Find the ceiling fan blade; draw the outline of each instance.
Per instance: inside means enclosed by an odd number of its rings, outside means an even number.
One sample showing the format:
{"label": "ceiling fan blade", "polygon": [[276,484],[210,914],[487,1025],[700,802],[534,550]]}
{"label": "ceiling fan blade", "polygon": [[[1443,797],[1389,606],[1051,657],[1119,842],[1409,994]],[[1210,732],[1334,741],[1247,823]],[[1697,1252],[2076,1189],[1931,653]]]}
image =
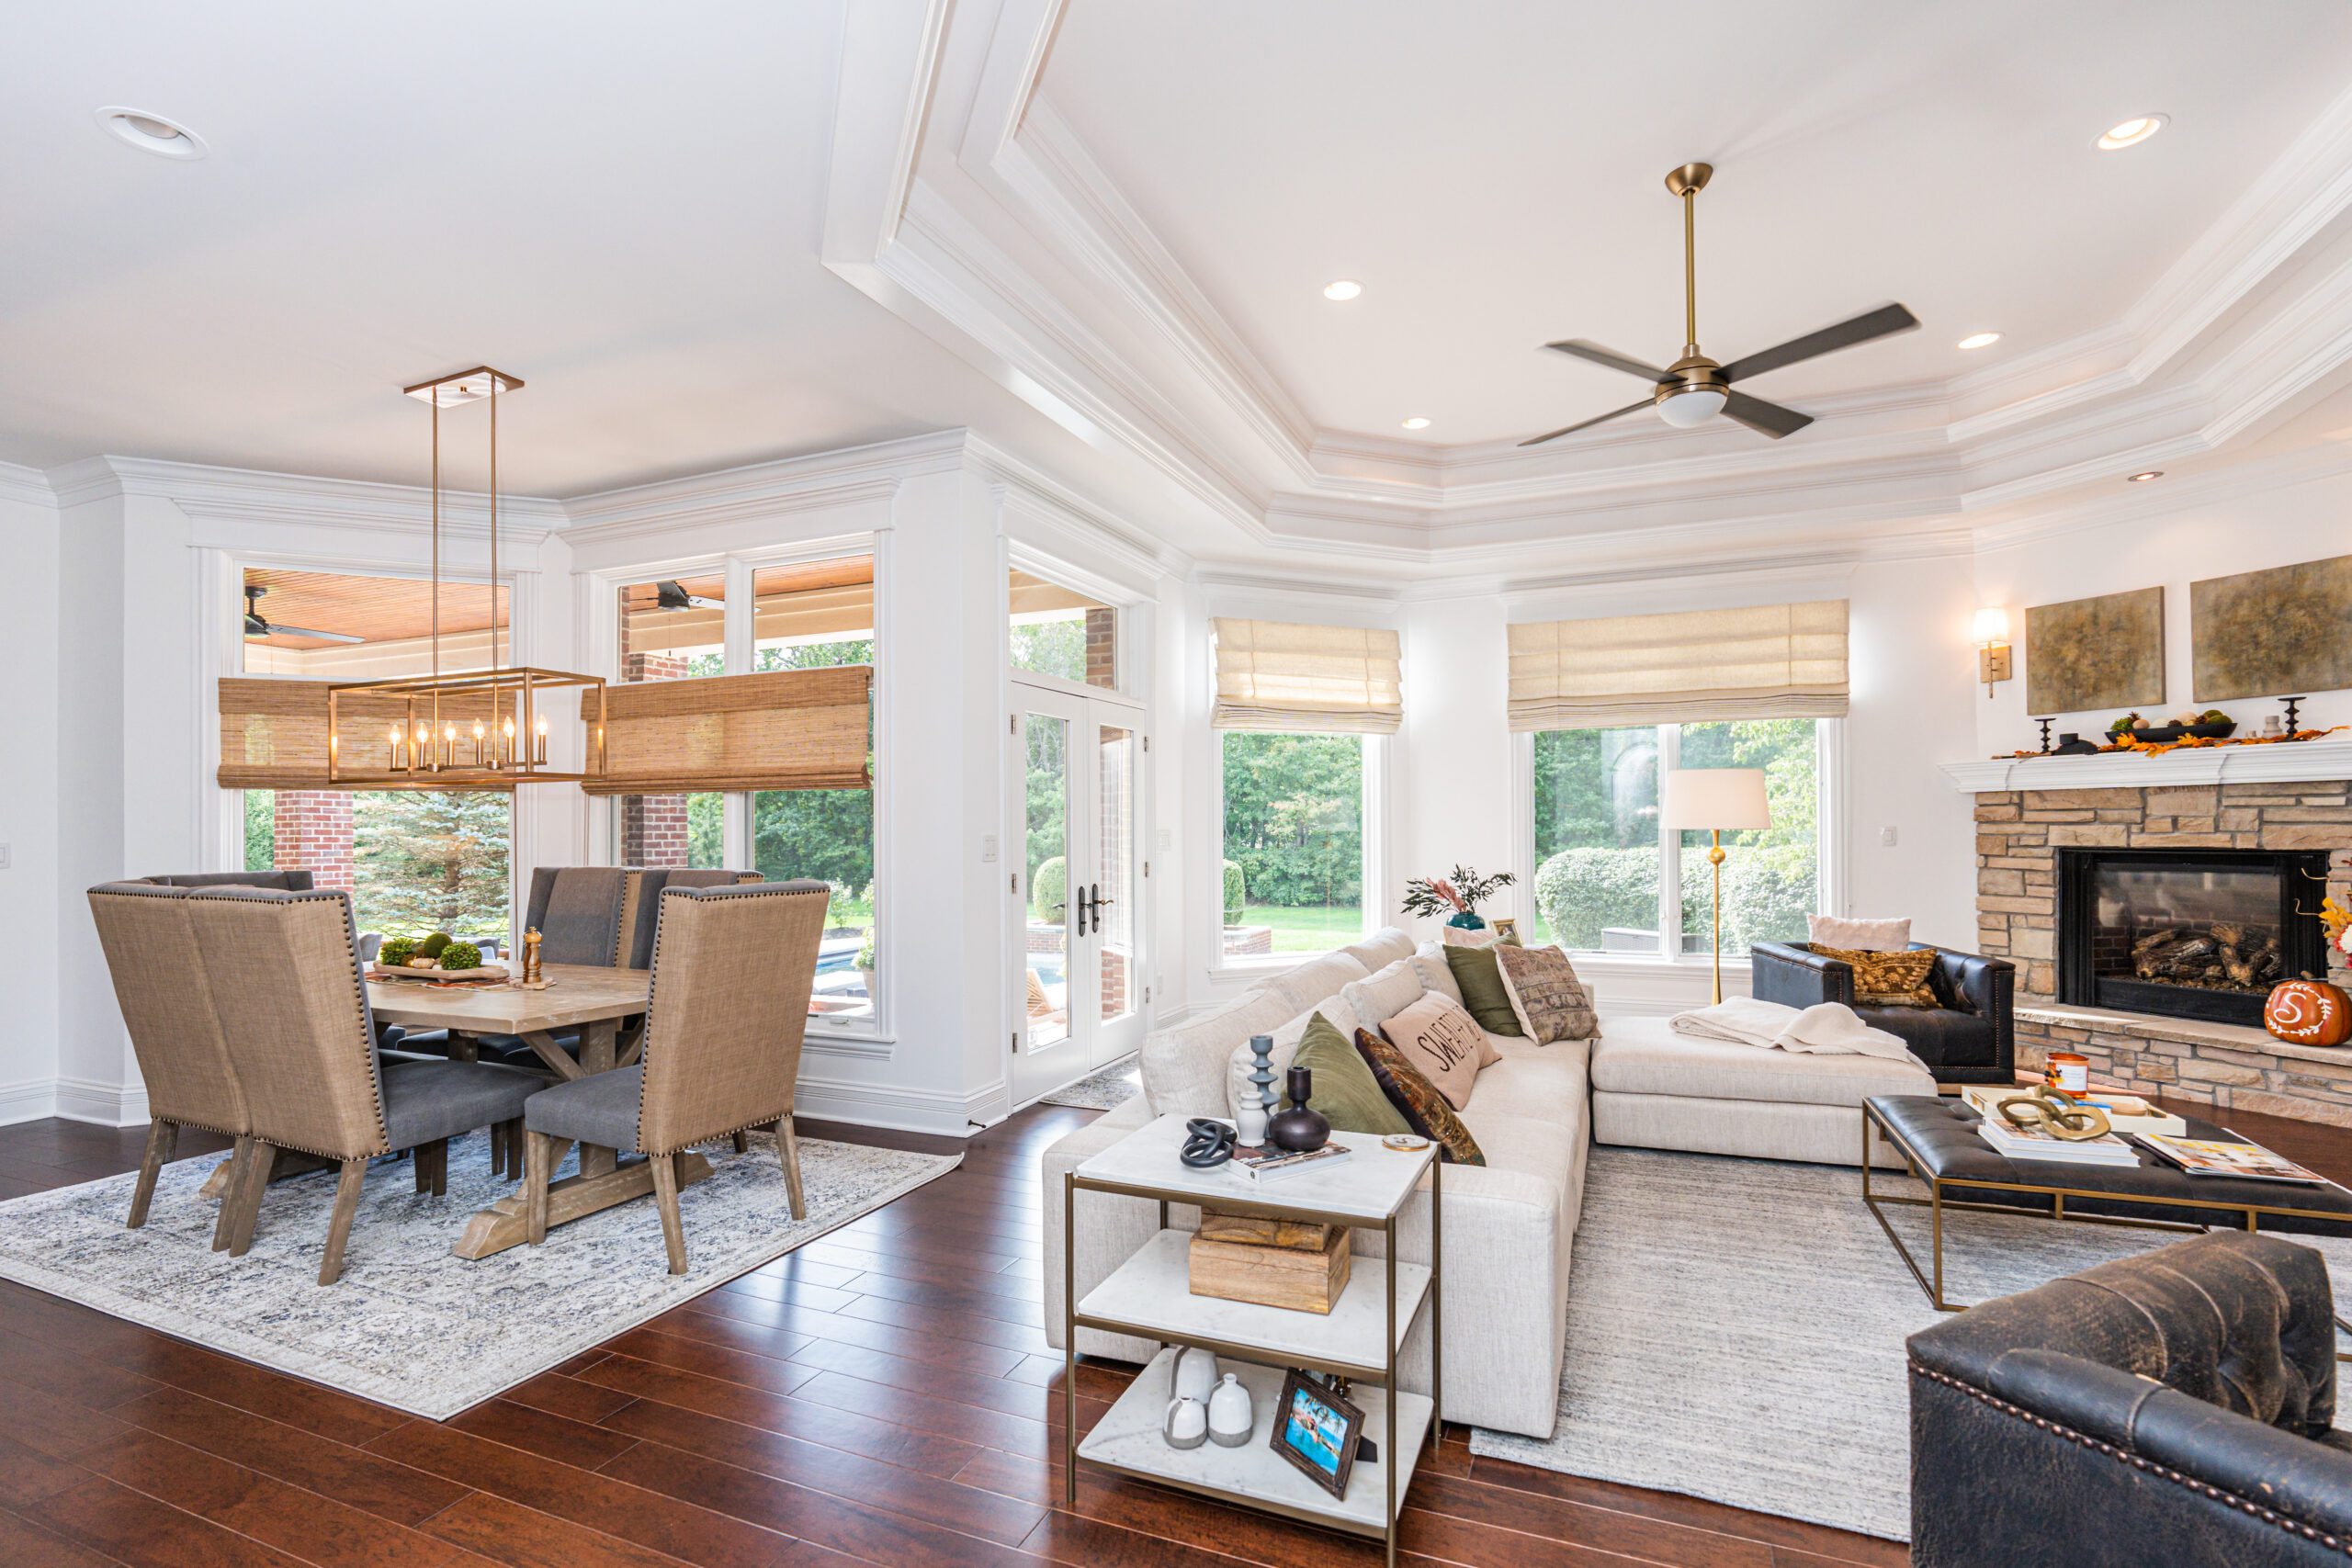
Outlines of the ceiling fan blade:
{"label": "ceiling fan blade", "polygon": [[1921,323],[1905,306],[1890,304],[1725,365],[1720,373],[1726,381],[1733,382],[1872,340],[1916,328]]}
{"label": "ceiling fan blade", "polygon": [[1546,348],[1633,375],[1655,383],[1662,383],[1671,379],[1667,372],[1644,364],[1585,340],[1564,340],[1544,344]]}
{"label": "ceiling fan blade", "polygon": [[1778,439],[1792,434],[1814,422],[1813,417],[1733,389],[1729,392],[1722,412],[1724,415],[1760,434]]}
{"label": "ceiling fan blade", "polygon": [[[258,635],[286,637],[350,645],[361,644],[367,641],[365,637],[322,630],[271,623]],[[248,635],[256,635],[248,626]]]}
{"label": "ceiling fan blade", "polygon": [[1654,406],[1653,400],[1645,399],[1637,402],[1604,414],[1518,443],[1521,448],[1548,442],[1557,437]]}

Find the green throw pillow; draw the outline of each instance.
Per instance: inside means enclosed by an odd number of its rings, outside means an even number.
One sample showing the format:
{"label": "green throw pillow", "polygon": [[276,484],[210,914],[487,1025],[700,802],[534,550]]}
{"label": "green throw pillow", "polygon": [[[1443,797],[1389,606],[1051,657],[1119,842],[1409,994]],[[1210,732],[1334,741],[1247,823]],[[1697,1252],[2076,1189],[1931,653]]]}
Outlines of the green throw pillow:
{"label": "green throw pillow", "polygon": [[1292,1063],[1311,1069],[1310,1105],[1324,1116],[1334,1130],[1385,1135],[1412,1132],[1410,1125],[1391,1102],[1351,1040],[1317,1013],[1306,1025]]}
{"label": "green throw pillow", "polygon": [[1464,1006],[1481,1028],[1498,1036],[1523,1036],[1524,1032],[1520,1023],[1502,978],[1492,947],[1445,946],[1442,949],[1463,997]]}

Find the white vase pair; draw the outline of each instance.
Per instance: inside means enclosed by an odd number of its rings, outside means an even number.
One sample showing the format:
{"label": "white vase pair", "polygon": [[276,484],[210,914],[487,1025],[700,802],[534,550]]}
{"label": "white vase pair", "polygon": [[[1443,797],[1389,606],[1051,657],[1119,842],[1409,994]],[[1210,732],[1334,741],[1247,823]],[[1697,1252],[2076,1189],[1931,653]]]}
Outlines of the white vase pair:
{"label": "white vase pair", "polygon": [[1190,1450],[1209,1439],[1226,1448],[1248,1444],[1254,1427],[1254,1411],[1249,1391],[1231,1371],[1220,1374],[1214,1354],[1201,1348],[1187,1348],[1179,1353],[1172,1381],[1172,1396],[1163,1426],[1164,1439],[1174,1449]]}

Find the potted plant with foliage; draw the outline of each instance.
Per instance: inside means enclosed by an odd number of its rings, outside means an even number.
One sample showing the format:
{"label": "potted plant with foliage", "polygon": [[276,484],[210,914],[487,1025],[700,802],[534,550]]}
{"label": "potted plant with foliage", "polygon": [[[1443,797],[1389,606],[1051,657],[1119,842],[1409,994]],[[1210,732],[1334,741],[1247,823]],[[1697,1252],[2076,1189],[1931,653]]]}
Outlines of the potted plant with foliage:
{"label": "potted plant with foliage", "polygon": [[1515,882],[1515,875],[1509,872],[1481,878],[1474,869],[1458,864],[1447,877],[1418,878],[1408,882],[1403,903],[1404,913],[1424,918],[1448,917],[1447,925],[1466,930],[1483,930],[1487,922],[1476,912],[1477,905]]}
{"label": "potted plant with foliage", "polygon": [[876,941],[875,928],[870,927],[865,931],[861,944],[854,956],[854,965],[860,976],[863,987],[869,1001],[877,997],[876,974]]}

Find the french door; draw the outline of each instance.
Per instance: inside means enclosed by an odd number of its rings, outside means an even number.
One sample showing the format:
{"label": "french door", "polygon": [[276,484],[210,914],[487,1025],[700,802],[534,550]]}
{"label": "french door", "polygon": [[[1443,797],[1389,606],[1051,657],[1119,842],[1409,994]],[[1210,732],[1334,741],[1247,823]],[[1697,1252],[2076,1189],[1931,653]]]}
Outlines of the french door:
{"label": "french door", "polygon": [[1141,1041],[1144,1011],[1142,829],[1145,750],[1142,707],[1123,700],[1013,680],[1009,766],[1012,811],[1007,886],[1013,941],[1012,1101],[1020,1105],[1136,1051]]}

